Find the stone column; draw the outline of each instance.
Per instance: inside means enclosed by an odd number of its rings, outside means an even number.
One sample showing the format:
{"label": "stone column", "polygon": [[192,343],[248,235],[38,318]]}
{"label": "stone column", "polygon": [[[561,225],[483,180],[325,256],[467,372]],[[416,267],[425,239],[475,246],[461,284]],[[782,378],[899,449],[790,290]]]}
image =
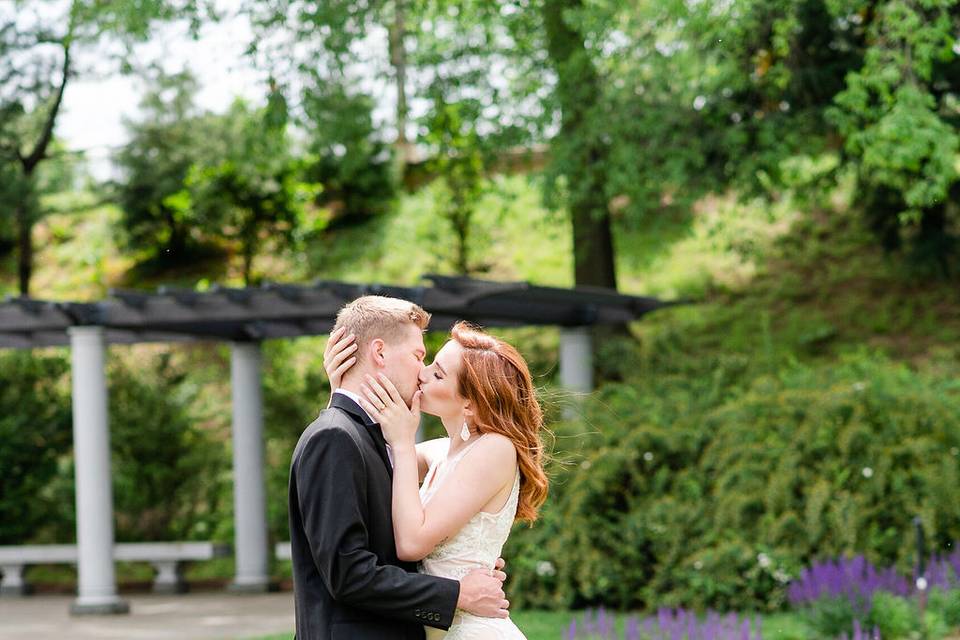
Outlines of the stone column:
{"label": "stone column", "polygon": [[78,596],[71,606],[72,614],[106,614],[127,613],[130,606],[117,595],[113,558],[114,533],[107,389],[105,370],[106,344],[103,327],[79,326],[69,328],[72,360],[72,398],[76,493],[76,518],[78,558]]}
{"label": "stone column", "polygon": [[[560,335],[560,351],[559,364],[561,385],[567,391],[577,395],[586,394],[592,391],[593,387],[592,341],[589,327],[574,327],[572,328],[561,328]],[[577,412],[574,404],[569,404],[563,411],[564,418],[569,419],[574,418]]]}
{"label": "stone column", "polygon": [[261,350],[259,342],[236,342],[231,344],[232,426],[233,448],[235,548],[235,578],[229,589],[239,592],[263,592],[269,588],[269,554],[267,534],[265,474],[264,467],[263,405],[261,379]]}

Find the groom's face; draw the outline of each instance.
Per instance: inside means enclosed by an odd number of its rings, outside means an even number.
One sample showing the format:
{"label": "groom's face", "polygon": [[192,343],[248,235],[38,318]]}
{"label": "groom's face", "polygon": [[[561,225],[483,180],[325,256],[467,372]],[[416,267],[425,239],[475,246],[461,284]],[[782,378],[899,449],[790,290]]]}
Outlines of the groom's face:
{"label": "groom's face", "polygon": [[382,372],[393,382],[408,406],[418,387],[420,373],[426,353],[423,337],[423,332],[416,325],[405,325],[401,337],[384,344],[383,353],[384,364]]}

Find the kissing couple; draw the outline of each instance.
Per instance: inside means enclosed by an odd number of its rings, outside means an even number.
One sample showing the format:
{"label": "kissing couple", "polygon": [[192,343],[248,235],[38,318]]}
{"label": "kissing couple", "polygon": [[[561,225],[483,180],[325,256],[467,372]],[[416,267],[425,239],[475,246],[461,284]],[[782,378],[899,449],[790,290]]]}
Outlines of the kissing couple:
{"label": "kissing couple", "polygon": [[[332,389],[330,404],[304,431],[293,453],[289,484],[289,509],[297,640],[522,640],[526,638],[509,618],[500,553],[515,520],[534,521],[548,491],[542,440],[543,416],[526,362],[513,346],[463,322],[457,324],[431,364],[427,365],[423,336],[431,315],[412,302],[380,296],[363,296],[341,308],[323,358]],[[421,411],[439,417],[449,437],[416,444]]]}

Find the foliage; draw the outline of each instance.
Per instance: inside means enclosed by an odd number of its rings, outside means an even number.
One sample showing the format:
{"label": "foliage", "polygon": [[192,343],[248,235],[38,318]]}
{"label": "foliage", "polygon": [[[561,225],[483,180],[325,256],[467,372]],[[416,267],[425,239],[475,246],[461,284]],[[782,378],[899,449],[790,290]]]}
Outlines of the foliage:
{"label": "foliage", "polygon": [[[949,382],[915,373],[876,354],[858,353],[826,366],[783,363],[770,373],[744,377],[746,363],[733,354],[710,361],[685,363],[691,373],[673,376],[665,372],[606,385],[586,407],[585,428],[567,424],[557,431],[571,463],[555,470],[554,492],[536,529],[515,531],[508,556],[516,559],[514,597],[522,605],[564,606],[601,602],[619,607],[669,604],[726,609],[779,608],[785,601],[785,585],[801,566],[818,556],[863,551],[870,559],[908,567],[913,547],[911,517],[919,515],[937,548],[943,548],[960,533],[960,514],[953,496],[958,470],[960,407],[955,389]],[[641,358],[632,371],[649,372],[651,361]]]}
{"label": "foliage", "polygon": [[947,589],[943,588],[936,588],[931,590],[929,597],[928,604],[930,610],[939,612],[946,624],[951,628],[960,627],[960,588]]}
{"label": "foliage", "polygon": [[264,371],[263,382],[267,469],[267,494],[268,530],[275,540],[289,540],[288,499],[289,468],[295,446],[302,432],[326,405],[329,392],[329,384],[323,371],[323,341],[318,339],[302,339],[295,341],[271,341],[264,345]]}
{"label": "foliage", "polygon": [[62,0],[41,5],[17,0],[5,4],[0,12],[0,163],[13,163],[28,189],[21,191],[22,197],[13,200],[12,207],[16,213],[18,274],[20,295],[28,295],[33,267],[32,229],[42,212],[30,202],[34,194],[34,177],[40,164],[51,157],[53,135],[69,79],[86,70],[74,62],[80,52],[109,40],[125,49],[126,56],[119,56],[125,67],[129,64],[130,48],[134,42],[146,40],[156,22],[184,17],[192,20],[195,33],[200,16],[206,13],[203,0],[161,0],[145,3],[132,0],[104,3],[92,3],[81,0]]}
{"label": "foliage", "polygon": [[222,506],[219,501],[225,492],[221,490],[228,462],[222,447],[198,423],[190,407],[198,390],[185,371],[173,365],[169,351],[154,358],[137,358],[135,364],[114,359],[109,374],[109,380],[112,463],[117,539],[121,541],[153,541],[195,539],[209,539]]}
{"label": "foliage", "polygon": [[303,122],[308,132],[308,146],[313,158],[306,168],[309,179],[324,186],[320,202],[331,208],[333,226],[355,225],[387,212],[394,198],[396,187],[392,166],[393,154],[376,129],[373,119],[374,102],[368,96],[357,93],[334,82],[327,82],[312,76],[303,96]]}
{"label": "foliage", "polygon": [[475,116],[468,115],[471,105],[465,102],[448,103],[441,92],[434,96],[433,108],[426,118],[427,130],[423,140],[431,147],[434,155],[427,163],[429,170],[442,177],[441,192],[438,196],[438,212],[450,225],[455,241],[453,255],[450,260],[456,273],[463,275],[489,270],[489,265],[478,264],[470,253],[472,236],[478,232],[474,214],[484,186],[485,160],[481,141],[476,129]]}
{"label": "foliage", "polygon": [[[928,637],[941,638],[947,626],[956,618],[955,603],[960,593],[960,551],[947,558],[935,556],[926,563],[922,582],[916,579],[913,584],[891,568],[879,570],[861,556],[817,563],[801,572],[801,576],[790,585],[790,603],[806,611],[811,627],[825,637],[834,637],[850,627],[851,623],[878,629],[885,638],[907,638],[922,628]],[[918,604],[928,589],[932,589],[928,610],[922,617]]]}
{"label": "foliage", "polygon": [[119,204],[123,213],[118,230],[124,249],[145,252],[153,259],[170,265],[185,260],[190,245],[198,242],[213,228],[196,210],[179,205],[178,197],[191,166],[200,159],[202,151],[209,142],[205,122],[193,101],[198,87],[195,78],[187,71],[169,76],[159,71],[152,87],[142,99],[140,107],[143,116],[138,122],[127,122],[130,140],[116,157],[124,176],[118,187]]}
{"label": "foliage", "polygon": [[21,544],[34,540],[56,526],[52,515],[57,512],[56,499],[47,489],[59,470],[61,461],[70,451],[72,442],[70,405],[68,389],[69,363],[60,355],[36,355],[20,352],[0,354],[0,467],[4,470],[0,477],[0,544]]}
{"label": "foliage", "polygon": [[397,177],[394,165],[395,158],[381,123],[374,121],[376,102],[363,81],[363,70],[378,79],[392,75],[390,61],[379,55],[380,50],[360,42],[380,25],[389,30],[394,11],[404,11],[400,2],[384,2],[367,5],[339,0],[321,3],[299,0],[282,0],[276,3],[244,2],[244,9],[255,27],[257,36],[249,49],[259,63],[270,70],[276,84],[275,92],[280,95],[286,86],[298,86],[298,95],[291,96],[289,117],[307,132],[307,147],[313,158],[308,165],[309,179],[324,186],[320,203],[330,206],[333,226],[351,226],[386,212],[395,194]]}
{"label": "foliage", "polygon": [[896,595],[905,596],[911,593],[910,583],[891,568],[880,571],[862,556],[856,556],[850,559],[842,558],[834,561],[818,562],[807,568],[803,569],[798,579],[791,583],[789,589],[790,602],[794,607],[814,603],[824,597],[832,599],[843,598],[850,602],[853,611],[862,615],[868,612],[872,607],[873,596],[880,591]]}
{"label": "foliage", "polygon": [[960,215],[946,204],[957,188],[956,156],[960,148],[956,118],[950,106],[956,101],[954,84],[960,67],[956,48],[957,2],[949,0],[918,5],[904,0],[889,0],[869,10],[855,2],[833,2],[834,10],[864,15],[867,46],[862,67],[847,76],[845,89],[835,96],[836,106],[828,114],[845,140],[845,149],[858,173],[861,195],[873,224],[891,249],[908,240],[919,258],[933,263],[942,274],[950,273],[957,250],[957,235],[953,229]]}
{"label": "foliage", "polygon": [[208,220],[212,234],[239,245],[244,283],[251,284],[253,277],[253,260],[268,237],[280,240],[280,247],[290,248],[296,244],[308,202],[316,196],[319,187],[302,181],[303,163],[290,155],[285,121],[276,123],[270,110],[251,110],[244,102],[237,100],[225,115],[210,123],[216,140],[215,151],[192,166],[185,182],[186,189],[166,201],[179,209],[196,211],[201,218]]}

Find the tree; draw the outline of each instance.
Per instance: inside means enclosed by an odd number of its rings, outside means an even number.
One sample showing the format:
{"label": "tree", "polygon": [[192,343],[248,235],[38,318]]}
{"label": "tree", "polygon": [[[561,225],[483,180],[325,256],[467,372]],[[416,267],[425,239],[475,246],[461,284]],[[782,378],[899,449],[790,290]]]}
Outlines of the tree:
{"label": "tree", "polygon": [[200,151],[209,135],[205,130],[205,119],[193,101],[197,89],[196,80],[187,70],[173,75],[158,73],[152,88],[143,98],[140,105],[142,116],[139,121],[127,123],[130,140],[116,157],[124,175],[118,189],[119,203],[123,211],[119,229],[122,241],[127,248],[147,251],[152,259],[168,264],[178,264],[189,252],[190,244],[198,241],[205,230],[203,222],[192,208],[180,206],[176,197],[182,190],[191,166],[199,159]]}
{"label": "tree", "polygon": [[185,182],[185,189],[177,197],[168,199],[184,210],[192,210],[209,222],[209,229],[226,240],[238,244],[242,258],[242,272],[244,283],[248,285],[253,282],[253,260],[266,239],[274,236],[284,248],[295,242],[305,208],[318,192],[317,186],[303,181],[303,163],[290,154],[285,122],[277,122],[269,109],[251,110],[243,101],[237,100],[227,113],[211,122],[212,132],[219,143],[211,147],[206,157],[192,166]]}
{"label": "tree", "polygon": [[610,217],[606,197],[606,166],[609,154],[609,142],[597,133],[603,130],[591,126],[590,115],[596,115],[596,107],[602,96],[599,76],[586,48],[585,35],[571,16],[584,8],[581,0],[543,0],[541,10],[548,54],[557,76],[556,95],[561,121],[560,135],[555,139],[552,149],[558,167],[566,179],[567,196],[574,236],[574,279],[576,284],[616,289],[613,240]]}
{"label": "tree", "polygon": [[960,245],[960,209],[954,204],[960,195],[960,175],[957,170],[957,157],[960,145],[956,107],[960,65],[956,35],[960,24],[960,13],[956,0],[920,3],[903,0],[890,0],[867,6],[850,2],[836,3],[837,14],[861,17],[869,42],[862,67],[847,75],[845,88],[834,97],[835,106],[828,115],[843,138],[847,161],[856,171],[859,199],[871,224],[889,250],[909,244],[917,261],[932,265],[942,275],[952,275]]}
{"label": "tree", "polygon": [[[332,212],[331,226],[361,223],[387,209],[395,194],[398,172],[393,160],[405,161],[409,150],[406,135],[407,106],[406,87],[407,59],[404,47],[405,18],[408,4],[405,0],[368,4],[341,0],[319,3],[308,0],[284,0],[268,3],[251,0],[243,7],[257,29],[256,38],[250,48],[251,55],[277,79],[278,85],[299,86],[299,95],[292,101],[291,118],[308,133],[308,151],[316,158],[308,169],[311,179],[323,185],[322,201]],[[362,70],[377,78],[389,77],[394,81],[397,100],[396,119],[385,127],[379,126],[373,116],[376,101],[363,84]],[[384,55],[375,47],[364,46],[363,41],[382,27],[389,35],[388,53]],[[399,151],[392,154],[391,142]],[[392,123],[397,132],[389,131]]]}
{"label": "tree", "polygon": [[[767,190],[789,183],[789,156],[834,156],[834,161],[808,184],[814,190],[825,191],[847,174],[856,177],[854,201],[887,250],[908,249],[913,258],[946,276],[952,273],[957,258],[959,210],[951,203],[960,193],[955,163],[958,147],[956,104],[960,65],[955,35],[960,27],[956,0],[917,3],[909,0],[814,0],[792,1],[741,0],[715,12],[722,21],[704,30],[702,22],[687,21],[680,39],[697,47],[706,60],[715,60],[711,75],[719,80],[702,93],[703,111],[712,118],[703,136],[717,140],[708,167],[742,190],[763,181]],[[731,164],[719,173],[711,168]],[[723,135],[724,128],[735,135]]]}
{"label": "tree", "polygon": [[[408,15],[418,19],[423,0],[389,0],[373,3],[358,3],[351,0],[329,0],[321,3],[310,0],[280,0],[269,3],[247,0],[244,9],[258,29],[257,39],[251,43],[251,53],[267,55],[266,64],[273,69],[290,63],[290,55],[298,50],[305,54],[293,61],[297,73],[309,79],[314,90],[322,83],[333,83],[344,88],[355,85],[356,78],[351,73],[360,65],[366,66],[378,76],[389,76],[394,84],[395,96],[394,141],[404,155],[407,143],[408,98],[407,89],[408,55],[406,49]],[[363,41],[382,28],[387,35],[384,57],[377,48],[362,45]],[[267,34],[277,36],[279,31],[284,35],[283,45],[270,47]],[[290,39],[298,45],[292,47]]]}
{"label": "tree", "polygon": [[28,296],[33,266],[32,229],[39,215],[35,197],[35,172],[47,157],[66,88],[71,78],[82,71],[74,68],[73,57],[76,49],[94,47],[105,39],[114,39],[127,46],[128,55],[130,43],[147,38],[154,21],[189,17],[197,24],[202,13],[201,0],[119,0],[112,2],[90,2],[86,0],[59,0],[37,9],[38,3],[16,0],[0,7],[0,161],[12,162],[20,175],[19,197],[11,206],[15,223],[18,260],[18,284],[21,295]]}
{"label": "tree", "polygon": [[478,200],[482,194],[486,168],[480,138],[473,123],[473,119],[463,114],[470,108],[466,103],[447,103],[441,93],[434,97],[434,107],[426,120],[428,124],[424,141],[430,145],[433,155],[427,165],[430,171],[442,176],[444,187],[444,197],[440,205],[441,213],[450,225],[455,239],[454,266],[458,274],[465,275],[484,270],[484,265],[475,264],[470,255],[470,238],[475,231],[473,220]]}
{"label": "tree", "polygon": [[337,82],[327,82],[320,76],[310,73],[305,75],[300,122],[307,133],[308,151],[314,159],[307,168],[310,180],[323,185],[322,203],[330,207],[332,215],[331,226],[352,224],[362,222],[382,213],[388,208],[395,195],[395,178],[392,171],[390,148],[378,131],[373,120],[374,101],[368,96]]}

